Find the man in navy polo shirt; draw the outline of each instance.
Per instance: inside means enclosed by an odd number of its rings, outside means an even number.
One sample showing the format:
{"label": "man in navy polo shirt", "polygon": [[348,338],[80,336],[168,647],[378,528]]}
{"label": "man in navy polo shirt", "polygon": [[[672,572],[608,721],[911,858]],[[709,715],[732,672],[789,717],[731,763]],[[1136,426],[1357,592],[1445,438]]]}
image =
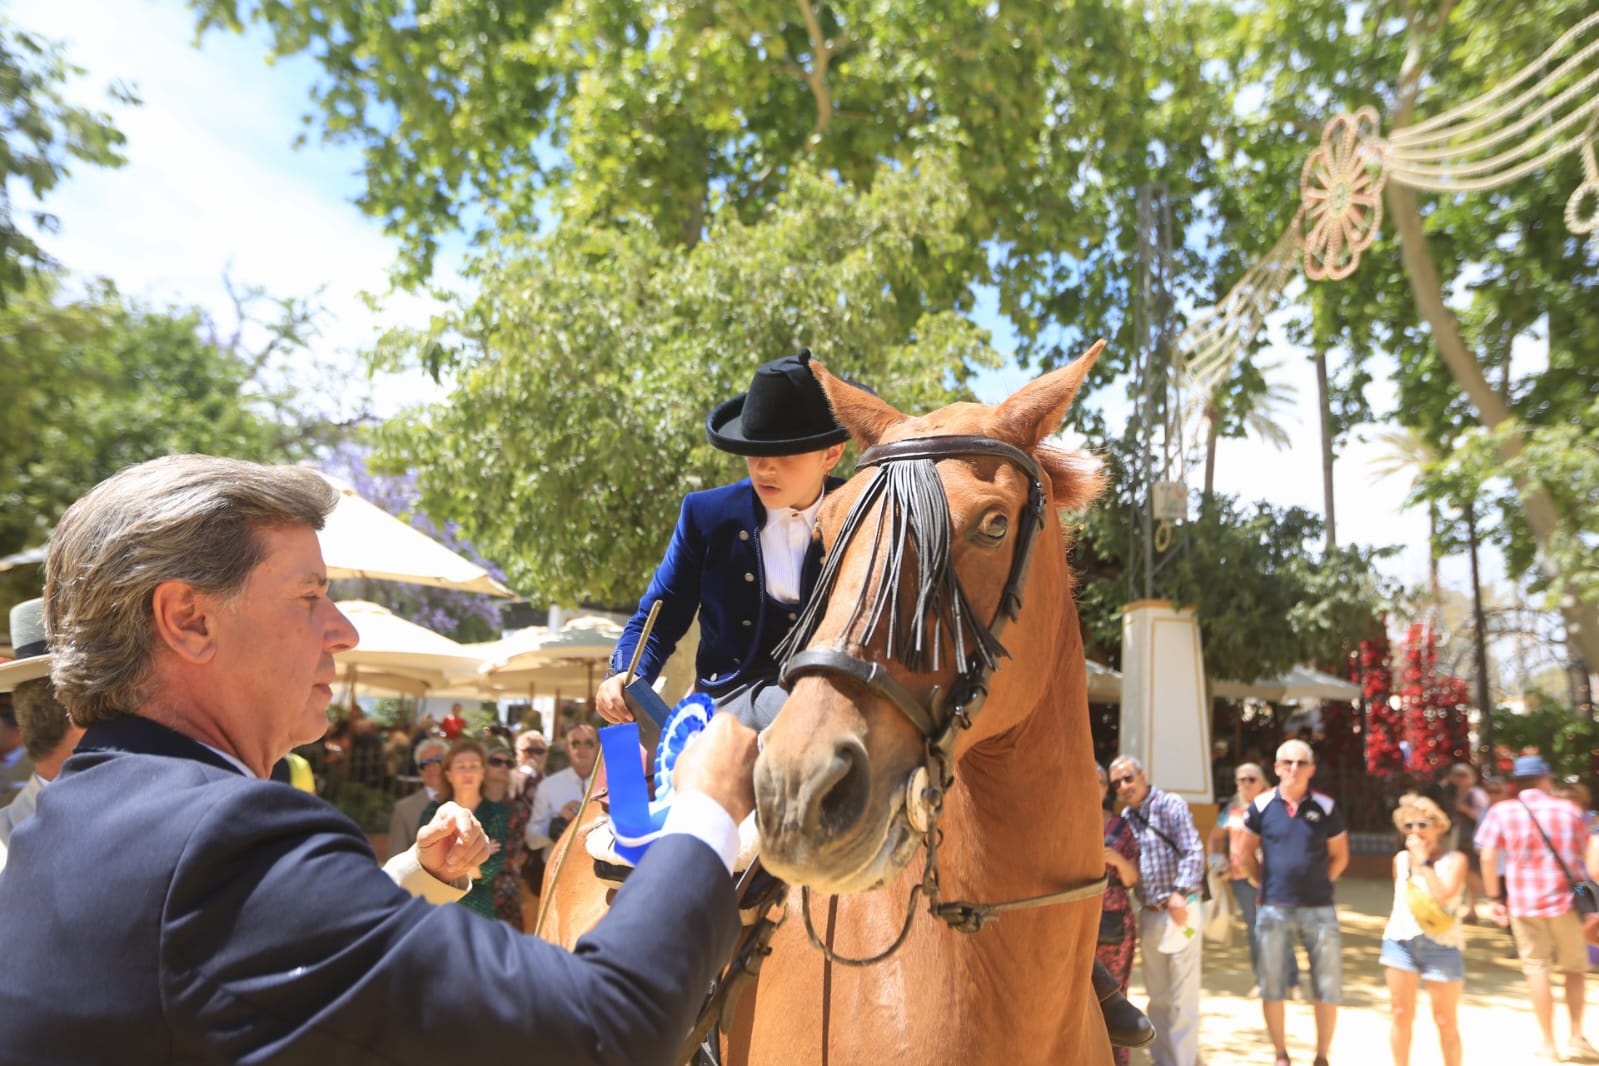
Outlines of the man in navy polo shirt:
{"label": "man in navy polo shirt", "polygon": [[1277,1066],[1287,1066],[1284,1005],[1296,940],[1304,945],[1309,958],[1317,1044],[1315,1066],[1325,1066],[1341,997],[1341,937],[1333,901],[1333,883],[1348,865],[1349,849],[1344,817],[1330,796],[1309,789],[1316,768],[1310,746],[1301,740],[1289,740],[1278,748],[1275,766],[1279,785],[1258,795],[1246,813],[1243,831],[1234,838],[1233,858],[1260,886],[1256,926],[1259,952],[1263,1016],[1276,1052]]}

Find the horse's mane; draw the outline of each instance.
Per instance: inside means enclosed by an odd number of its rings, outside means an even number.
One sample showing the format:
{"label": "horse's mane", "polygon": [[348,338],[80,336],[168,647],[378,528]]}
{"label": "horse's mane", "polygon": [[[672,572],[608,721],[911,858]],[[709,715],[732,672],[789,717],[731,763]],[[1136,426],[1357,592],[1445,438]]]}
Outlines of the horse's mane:
{"label": "horse's mane", "polygon": [[[865,615],[866,627],[858,640],[867,645],[886,629],[886,656],[915,672],[938,671],[945,632],[949,636],[958,672],[974,669],[993,670],[999,658],[1008,654],[986,624],[975,618],[952,561],[949,504],[933,460],[907,459],[883,463],[857,499],[843,523],[807,607],[774,654],[780,662],[808,646],[839,578],[844,551],[880,499],[884,504],[884,516],[877,528],[867,568],[877,575],[870,589],[862,589],[842,634],[850,634]],[[896,593],[909,549],[914,549],[917,594],[910,611],[902,610]]]}

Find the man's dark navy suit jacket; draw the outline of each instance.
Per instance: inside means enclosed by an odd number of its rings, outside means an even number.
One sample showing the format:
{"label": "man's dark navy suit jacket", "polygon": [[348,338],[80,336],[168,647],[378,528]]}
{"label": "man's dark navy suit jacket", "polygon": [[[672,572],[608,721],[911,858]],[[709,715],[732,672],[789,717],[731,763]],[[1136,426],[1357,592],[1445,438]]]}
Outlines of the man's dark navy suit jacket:
{"label": "man's dark navy suit jacket", "polygon": [[141,717],[128,717],[92,726],[57,780],[42,792],[36,816],[17,830],[0,883],[0,1064],[285,1063],[668,1063],[675,1056],[718,966],[727,959],[738,925],[730,881],[714,850],[694,839],[676,835],[657,842],[618,894],[608,918],[569,954],[455,905],[434,906],[399,889],[379,868],[359,828],[322,800],[280,784],[248,777],[201,745]]}

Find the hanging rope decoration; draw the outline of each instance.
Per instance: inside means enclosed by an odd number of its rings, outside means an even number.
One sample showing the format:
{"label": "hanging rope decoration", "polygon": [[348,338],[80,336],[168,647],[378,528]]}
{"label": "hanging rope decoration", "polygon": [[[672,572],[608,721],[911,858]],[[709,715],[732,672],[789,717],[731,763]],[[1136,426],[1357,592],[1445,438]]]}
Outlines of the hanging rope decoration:
{"label": "hanging rope decoration", "polygon": [[[1280,238],[1216,305],[1195,315],[1175,344],[1191,399],[1186,420],[1193,421],[1254,339],[1269,314],[1276,309],[1297,260],[1310,280],[1341,280],[1351,275],[1381,229],[1383,187],[1387,181],[1446,195],[1483,191],[1507,185],[1574,151],[1580,153],[1584,177],[1565,203],[1564,220],[1569,231],[1599,243],[1599,173],[1594,148],[1599,137],[1599,14],[1593,13],[1562,35],[1532,63],[1490,91],[1451,110],[1382,137],[1379,116],[1370,106],[1336,116],[1325,126],[1319,146],[1306,159],[1300,176],[1301,205]],[[1585,34],[1593,38],[1575,47]]]}

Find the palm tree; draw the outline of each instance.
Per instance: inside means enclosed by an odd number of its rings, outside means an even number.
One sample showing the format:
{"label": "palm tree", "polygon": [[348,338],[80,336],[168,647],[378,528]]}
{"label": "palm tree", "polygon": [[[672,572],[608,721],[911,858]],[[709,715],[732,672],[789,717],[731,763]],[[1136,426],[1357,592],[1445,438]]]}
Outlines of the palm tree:
{"label": "palm tree", "polygon": [[[1232,375],[1212,391],[1205,404],[1204,416],[1207,421],[1203,495],[1208,500],[1213,492],[1216,451],[1223,422],[1229,417],[1236,417],[1241,421],[1245,436],[1256,438],[1278,450],[1287,448],[1292,440],[1280,421],[1285,409],[1292,405],[1297,393],[1293,386],[1276,379],[1283,363],[1274,360],[1259,367],[1254,372],[1260,386],[1255,389],[1244,388],[1244,379],[1237,375]],[[1223,391],[1229,383],[1233,386],[1227,393]]]}

